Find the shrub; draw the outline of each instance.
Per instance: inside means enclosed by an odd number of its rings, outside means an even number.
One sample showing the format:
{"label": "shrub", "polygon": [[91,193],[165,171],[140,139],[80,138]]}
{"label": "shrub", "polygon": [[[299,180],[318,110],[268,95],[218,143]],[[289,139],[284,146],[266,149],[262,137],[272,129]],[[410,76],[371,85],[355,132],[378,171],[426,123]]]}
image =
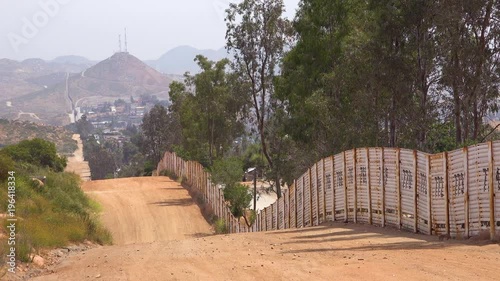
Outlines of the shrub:
{"label": "shrub", "polygon": [[220,218],[218,218],[215,222],[214,226],[216,234],[225,234],[229,232],[229,230],[226,223],[224,219]]}
{"label": "shrub", "polygon": [[65,157],[59,157],[57,154],[56,147],[54,143],[41,139],[36,138],[32,140],[25,140],[15,145],[8,146],[2,149],[2,152],[10,156],[13,160],[27,163],[38,166],[50,168],[58,172],[62,172],[67,165],[67,161]]}
{"label": "shrub", "polygon": [[226,186],[224,189],[224,197],[229,203],[232,214],[236,217],[239,218],[245,214],[245,210],[249,207],[252,199],[252,195],[249,191],[247,187],[243,185],[238,183],[238,184]]}
{"label": "shrub", "polygon": [[14,169],[15,164],[13,160],[7,155],[0,153],[0,182],[7,180],[7,179],[9,176],[8,172],[11,171],[15,170]]}

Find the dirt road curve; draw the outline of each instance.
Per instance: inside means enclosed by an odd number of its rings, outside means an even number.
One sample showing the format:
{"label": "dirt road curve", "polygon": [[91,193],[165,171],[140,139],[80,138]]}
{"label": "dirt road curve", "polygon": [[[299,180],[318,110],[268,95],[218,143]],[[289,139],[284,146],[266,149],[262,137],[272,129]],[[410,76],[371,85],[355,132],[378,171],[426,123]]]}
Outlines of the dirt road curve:
{"label": "dirt road curve", "polygon": [[141,178],[94,182],[84,184],[84,189],[104,205],[104,221],[114,234],[117,245],[97,248],[88,251],[75,253],[55,269],[53,274],[39,277],[34,280],[148,280],[318,280],[500,280],[500,245],[480,242],[458,242],[448,241],[440,242],[437,238],[362,225],[335,223],[313,228],[264,233],[209,236],[202,237],[210,232],[208,225],[202,218],[197,207],[179,185],[165,178]]}
{"label": "dirt road curve", "polygon": [[198,207],[184,188],[177,183],[165,177],[150,177],[146,178],[140,178],[120,179],[104,181],[93,181],[84,183],[83,188],[86,193],[100,202],[103,207],[102,221],[113,234],[114,244],[118,245],[144,243],[159,241],[165,241],[205,236],[212,233],[209,225],[202,216]]}

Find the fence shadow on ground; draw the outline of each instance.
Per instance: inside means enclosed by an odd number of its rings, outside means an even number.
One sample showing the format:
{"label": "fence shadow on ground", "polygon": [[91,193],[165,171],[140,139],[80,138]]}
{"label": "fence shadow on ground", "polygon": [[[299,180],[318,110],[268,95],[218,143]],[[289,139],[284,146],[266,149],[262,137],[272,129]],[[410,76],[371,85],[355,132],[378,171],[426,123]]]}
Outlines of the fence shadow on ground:
{"label": "fence shadow on ground", "polygon": [[159,201],[151,203],[149,204],[151,205],[155,205],[163,207],[174,206],[191,206],[195,204],[191,198],[187,198],[183,199],[176,199]]}
{"label": "fence shadow on ground", "polygon": [[[482,246],[495,244],[488,240],[484,240],[478,241],[473,239],[463,240],[456,240],[452,239],[448,240],[440,241],[438,237],[421,234],[412,233],[390,227],[383,228],[370,225],[358,224],[350,224],[334,222],[329,222],[317,227],[281,231],[267,232],[266,235],[297,234],[281,244],[286,245],[292,245],[317,244],[319,248],[298,249],[283,251],[280,254],[292,254],[316,252],[355,251],[399,250],[428,249],[439,249],[463,245],[471,245]],[[338,243],[357,240],[356,244],[362,245],[351,247],[344,247],[345,243]],[[404,240],[402,241],[389,242],[391,239]],[[330,231],[330,232],[317,234],[319,232]],[[374,242],[375,239],[383,242]]]}

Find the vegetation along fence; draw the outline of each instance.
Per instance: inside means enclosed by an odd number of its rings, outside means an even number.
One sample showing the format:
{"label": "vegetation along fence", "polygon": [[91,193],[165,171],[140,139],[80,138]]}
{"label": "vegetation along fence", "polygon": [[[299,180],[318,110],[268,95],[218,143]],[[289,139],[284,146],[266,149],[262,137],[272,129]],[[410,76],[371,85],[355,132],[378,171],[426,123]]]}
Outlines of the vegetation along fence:
{"label": "vegetation along fence", "polygon": [[327,221],[342,221],[387,226],[430,235],[448,235],[460,239],[478,235],[482,232],[489,232],[492,240],[496,236],[495,228],[500,229],[500,141],[480,144],[449,152],[431,155],[413,150],[393,148],[358,148],[325,158],[316,163],[294,182],[275,203],[259,212],[256,221],[250,228],[233,217],[224,200],[222,191],[211,184],[210,177],[199,163],[182,160],[173,153],[167,152],[158,166],[158,171],[167,170],[187,179],[188,184],[200,190],[211,205],[218,217],[226,219],[230,232],[251,232],[315,226]]}

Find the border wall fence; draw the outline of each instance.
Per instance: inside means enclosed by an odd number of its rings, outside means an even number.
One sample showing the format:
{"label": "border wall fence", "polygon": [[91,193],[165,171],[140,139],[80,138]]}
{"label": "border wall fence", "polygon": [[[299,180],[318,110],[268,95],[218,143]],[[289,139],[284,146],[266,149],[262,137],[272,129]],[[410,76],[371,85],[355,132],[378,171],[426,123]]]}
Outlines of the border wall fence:
{"label": "border wall fence", "polygon": [[315,226],[328,221],[339,221],[370,224],[383,227],[389,226],[408,231],[430,235],[439,235],[448,234],[458,240],[478,235],[482,232],[488,231],[492,240],[497,234],[496,229],[500,230],[500,140],[476,145],[453,151],[431,155],[419,151],[395,148],[358,148],[325,158],[317,162],[292,184],[275,203],[259,212],[253,225],[249,227],[243,222],[239,222],[231,213],[225,202],[222,190],[211,183],[210,176],[198,162],[184,161],[174,153],[166,152],[158,165],[157,174],[166,169],[180,177],[185,177],[189,185],[200,190],[213,209],[216,216],[224,219],[231,233],[265,231]]}

